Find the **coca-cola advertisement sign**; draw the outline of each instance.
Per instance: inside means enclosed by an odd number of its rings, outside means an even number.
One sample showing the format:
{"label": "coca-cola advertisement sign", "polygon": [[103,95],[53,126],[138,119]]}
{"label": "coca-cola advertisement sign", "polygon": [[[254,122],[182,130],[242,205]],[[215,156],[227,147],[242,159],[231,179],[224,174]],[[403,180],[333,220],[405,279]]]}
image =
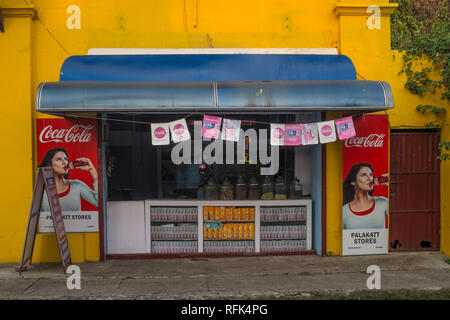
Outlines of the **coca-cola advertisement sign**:
{"label": "coca-cola advertisement sign", "polygon": [[384,140],[386,136],[385,134],[370,134],[370,135],[363,137],[358,136],[350,138],[344,141],[344,144],[346,148],[356,147],[365,148],[372,148],[370,147],[378,148],[382,148],[384,144]]}
{"label": "coca-cola advertisement sign", "polygon": [[350,138],[343,141],[343,207],[342,211],[343,239],[343,255],[384,254],[388,252],[388,225],[389,207],[388,196],[389,174],[388,170],[389,150],[389,128],[387,115],[361,115],[354,118],[356,136]]}
{"label": "coca-cola advertisement sign", "polygon": [[51,124],[44,127],[39,136],[39,142],[42,143],[58,142],[61,143],[78,143],[76,142],[84,143],[88,143],[92,141],[92,130],[96,127],[93,125],[85,125],[77,124],[68,129],[54,128]]}
{"label": "coca-cola advertisement sign", "polygon": [[[97,121],[89,119],[37,119],[36,127],[37,147],[37,167],[51,167],[55,178],[56,187],[61,206],[63,212],[64,222],[67,232],[98,232],[98,179],[99,175],[97,163]],[[47,198],[45,194],[41,206],[41,216],[39,222],[39,233],[54,232]]]}

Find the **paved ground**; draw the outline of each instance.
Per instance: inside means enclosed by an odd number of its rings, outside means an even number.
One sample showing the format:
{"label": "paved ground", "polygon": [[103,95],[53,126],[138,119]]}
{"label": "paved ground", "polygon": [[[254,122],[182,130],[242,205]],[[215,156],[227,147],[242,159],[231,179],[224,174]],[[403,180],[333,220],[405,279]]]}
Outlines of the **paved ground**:
{"label": "paved ground", "polygon": [[81,272],[81,290],[69,290],[66,285],[68,275],[63,272],[60,264],[42,263],[28,265],[28,270],[19,275],[12,263],[0,264],[0,299],[150,299],[154,300],[167,299],[247,299],[269,297],[307,296],[312,293],[325,292],[348,292],[367,289],[366,283],[369,276],[366,272],[368,265],[378,265],[381,270],[381,290],[404,289],[425,289],[429,290],[450,289],[450,266],[446,261],[447,257],[440,252],[411,252],[391,253],[387,255],[347,257],[320,257],[312,255],[290,256],[271,256],[228,258],[220,258],[129,260],[109,260],[105,262],[90,262],[79,264]]}

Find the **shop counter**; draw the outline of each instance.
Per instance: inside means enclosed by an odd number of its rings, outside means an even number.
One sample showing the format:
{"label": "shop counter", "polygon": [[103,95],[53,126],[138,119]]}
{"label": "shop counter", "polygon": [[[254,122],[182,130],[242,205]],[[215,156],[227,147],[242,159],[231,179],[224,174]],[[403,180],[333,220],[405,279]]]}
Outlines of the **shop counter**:
{"label": "shop counter", "polygon": [[312,244],[312,199],[302,200],[233,200],[229,201],[213,200],[156,200],[134,201],[114,201],[108,202],[107,220],[107,254],[133,254],[138,253],[157,254],[232,253],[298,252],[311,250]]}

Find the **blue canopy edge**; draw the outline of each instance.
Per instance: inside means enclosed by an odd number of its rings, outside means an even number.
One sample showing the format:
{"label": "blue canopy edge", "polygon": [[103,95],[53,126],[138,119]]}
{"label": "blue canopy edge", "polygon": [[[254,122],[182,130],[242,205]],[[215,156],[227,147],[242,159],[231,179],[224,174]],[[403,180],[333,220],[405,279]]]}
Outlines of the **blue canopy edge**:
{"label": "blue canopy edge", "polygon": [[36,110],[42,112],[146,112],[199,111],[203,112],[240,111],[258,112],[262,111],[329,110],[382,110],[393,108],[392,90],[387,82],[371,81],[345,80],[347,81],[294,81],[198,82],[108,82],[74,81],[50,82],[41,83],[38,89],[36,103]]}

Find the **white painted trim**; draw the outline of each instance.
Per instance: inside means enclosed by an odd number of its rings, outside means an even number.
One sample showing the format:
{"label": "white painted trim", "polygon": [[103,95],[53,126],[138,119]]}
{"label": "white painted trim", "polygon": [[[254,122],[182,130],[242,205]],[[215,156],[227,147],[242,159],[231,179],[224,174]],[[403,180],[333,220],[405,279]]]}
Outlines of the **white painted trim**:
{"label": "white painted trim", "polygon": [[322,55],[338,55],[337,48],[181,48],[177,49],[143,48],[92,48],[88,50],[88,55],[166,55],[189,54],[282,54],[303,55],[307,54]]}

